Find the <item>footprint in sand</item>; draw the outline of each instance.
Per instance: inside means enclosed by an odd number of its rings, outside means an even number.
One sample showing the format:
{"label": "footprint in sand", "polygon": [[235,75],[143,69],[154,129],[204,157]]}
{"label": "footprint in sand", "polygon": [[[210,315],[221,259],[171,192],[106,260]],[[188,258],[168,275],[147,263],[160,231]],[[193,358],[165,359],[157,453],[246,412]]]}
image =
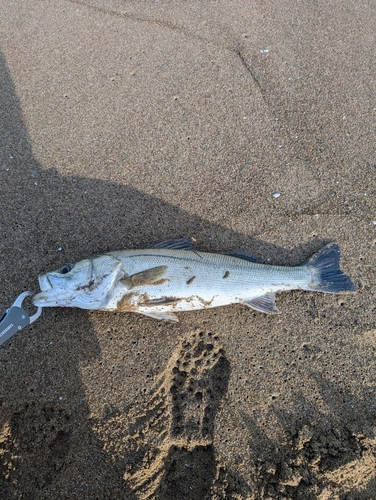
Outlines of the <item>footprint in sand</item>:
{"label": "footprint in sand", "polygon": [[221,399],[227,390],[230,367],[217,337],[211,333],[193,332],[180,341],[168,363],[167,367],[159,377],[146,407],[131,410],[126,417],[118,415],[106,422],[106,429],[117,427],[117,434],[123,434],[122,449],[107,449],[119,465],[119,452],[123,451],[122,467],[125,471],[124,478],[139,500],[152,498],[174,500],[188,499],[203,500],[208,494],[217,473],[217,467],[213,445],[214,421]]}
{"label": "footprint in sand", "polygon": [[47,488],[54,483],[65,468],[70,455],[72,446],[72,429],[71,418],[68,412],[48,406],[39,406],[37,402],[32,401],[14,413],[9,422],[5,423],[0,430],[0,499],[27,498],[36,498],[41,489]]}

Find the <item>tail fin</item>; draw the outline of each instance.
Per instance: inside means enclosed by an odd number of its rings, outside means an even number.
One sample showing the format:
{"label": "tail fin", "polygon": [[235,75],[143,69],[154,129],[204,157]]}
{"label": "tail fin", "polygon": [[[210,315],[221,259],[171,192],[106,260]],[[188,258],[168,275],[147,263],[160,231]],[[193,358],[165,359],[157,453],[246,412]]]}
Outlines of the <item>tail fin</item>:
{"label": "tail fin", "polygon": [[356,292],[356,287],[349,277],[341,271],[339,266],[341,254],[338,244],[334,243],[330,243],[324,247],[307,261],[303,265],[307,266],[310,270],[312,275],[312,281],[308,289],[318,291],[330,293],[352,292]]}

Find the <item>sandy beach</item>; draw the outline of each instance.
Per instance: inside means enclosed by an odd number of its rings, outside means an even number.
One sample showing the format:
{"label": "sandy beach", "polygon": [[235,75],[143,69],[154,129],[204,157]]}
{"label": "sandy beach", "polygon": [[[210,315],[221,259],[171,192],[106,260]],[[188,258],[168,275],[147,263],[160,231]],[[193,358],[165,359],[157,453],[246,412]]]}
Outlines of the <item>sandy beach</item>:
{"label": "sandy beach", "polygon": [[281,315],[266,315],[241,305],[179,313],[179,323],[164,322],[138,315],[64,308],[45,308],[39,319],[0,347],[0,500],[259,500],[276,499],[367,500],[376,499],[376,276],[375,261],[376,239],[376,2],[200,0],[30,0],[26,2],[0,0],[0,245],[1,287],[0,312],[6,309],[23,290],[39,291],[37,275],[109,250],[143,248],[168,238],[190,237],[201,251],[224,252],[247,249],[263,263],[296,266],[332,240],[341,245],[341,266],[357,286],[357,294],[336,295],[297,291],[276,294]]}

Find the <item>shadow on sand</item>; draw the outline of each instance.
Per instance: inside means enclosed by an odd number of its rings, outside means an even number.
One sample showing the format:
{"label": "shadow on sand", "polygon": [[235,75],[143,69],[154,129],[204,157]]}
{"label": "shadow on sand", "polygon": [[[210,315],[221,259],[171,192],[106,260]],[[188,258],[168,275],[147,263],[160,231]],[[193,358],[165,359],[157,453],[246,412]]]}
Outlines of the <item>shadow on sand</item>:
{"label": "shadow on sand", "polygon": [[[4,58],[0,54],[0,169],[2,177],[1,204],[1,253],[2,307],[6,308],[23,289],[37,289],[37,273],[56,268],[67,260],[75,261],[95,253],[122,248],[140,247],[171,237],[194,237],[202,250],[225,251],[242,247],[276,263],[291,263],[291,252],[210,222],[130,187],[100,180],[75,177],[63,177],[55,170],[43,169],[33,155],[16,92]],[[134,470],[125,456],[114,466],[92,429],[88,417],[89,411],[78,365],[100,357],[100,349],[93,327],[86,312],[72,309],[68,314],[60,310],[45,311],[43,320],[2,346],[0,353],[0,491],[3,499],[35,498],[91,498],[131,499],[147,484],[153,483],[150,474],[144,481],[141,470]],[[154,488],[155,498],[205,498],[215,482],[229,480],[228,473],[218,471],[213,441],[215,416],[228,386],[230,366],[224,352],[213,341],[197,339],[177,347],[183,352],[177,357],[181,364],[172,367],[175,371],[174,378],[164,375],[162,384],[151,397],[160,399],[166,407],[167,397],[173,412],[161,419],[161,432],[167,429],[174,444],[160,452],[157,471],[162,477]],[[204,356],[212,362],[207,372],[188,372],[183,366],[184,362],[203,361]],[[47,394],[59,391],[73,395],[69,401],[53,401]],[[302,252],[307,256],[321,247],[324,241],[316,241]],[[201,488],[194,492],[188,488],[192,478]],[[245,488],[240,477],[232,477],[231,481]],[[188,408],[182,405],[183,397],[189,400]],[[135,412],[134,419],[136,427],[141,425]],[[58,342],[56,350],[46,346]],[[207,401],[197,410],[200,401]],[[194,423],[198,414],[199,424]],[[163,385],[165,393],[159,392]]]}

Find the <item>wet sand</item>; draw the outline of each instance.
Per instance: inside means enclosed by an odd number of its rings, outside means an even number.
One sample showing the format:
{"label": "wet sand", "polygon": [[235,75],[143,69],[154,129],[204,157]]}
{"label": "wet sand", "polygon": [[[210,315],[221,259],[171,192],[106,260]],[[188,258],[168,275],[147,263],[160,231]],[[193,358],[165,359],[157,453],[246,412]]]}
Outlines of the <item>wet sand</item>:
{"label": "wet sand", "polygon": [[364,499],[376,498],[375,295],[376,205],[375,201],[376,9],[375,2],[313,2],[175,1],[1,1],[0,38],[1,310],[5,310],[22,290],[38,291],[38,274],[104,251],[147,246],[167,238],[192,237],[200,250],[222,252],[246,248],[266,264],[297,265],[331,240],[340,243],[343,267],[359,288],[355,295],[332,295],[296,291],[276,295],[281,315],[265,315],[240,305],[180,314],[176,325],[136,315],[64,309],[45,309],[40,319],[0,347],[0,499],[133,499],[137,500]]}

